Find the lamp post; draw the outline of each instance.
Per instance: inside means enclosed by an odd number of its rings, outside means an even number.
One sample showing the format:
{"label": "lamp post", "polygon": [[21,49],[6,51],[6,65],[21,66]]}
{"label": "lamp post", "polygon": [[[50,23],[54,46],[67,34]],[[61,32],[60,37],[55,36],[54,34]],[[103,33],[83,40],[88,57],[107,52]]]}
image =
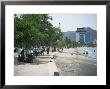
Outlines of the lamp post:
{"label": "lamp post", "polygon": [[59,21],[59,29],[61,24]]}

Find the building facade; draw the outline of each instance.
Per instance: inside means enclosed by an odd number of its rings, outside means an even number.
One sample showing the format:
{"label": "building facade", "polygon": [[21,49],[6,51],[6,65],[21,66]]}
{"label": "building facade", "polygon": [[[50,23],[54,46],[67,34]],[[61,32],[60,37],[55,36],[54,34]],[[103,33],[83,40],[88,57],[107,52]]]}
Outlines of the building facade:
{"label": "building facade", "polygon": [[93,28],[88,27],[84,27],[82,28],[77,28],[76,33],[76,42],[89,43],[90,43],[97,39],[97,31],[92,29]]}

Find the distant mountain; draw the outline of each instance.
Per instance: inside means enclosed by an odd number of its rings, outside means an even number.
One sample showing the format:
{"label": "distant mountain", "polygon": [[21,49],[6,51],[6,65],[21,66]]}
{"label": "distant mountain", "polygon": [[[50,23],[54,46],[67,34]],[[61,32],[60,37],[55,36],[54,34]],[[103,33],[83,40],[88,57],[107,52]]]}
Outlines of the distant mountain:
{"label": "distant mountain", "polygon": [[76,32],[74,31],[66,31],[68,32],[63,32],[64,38],[66,38],[66,37],[72,41],[75,41],[76,37]]}

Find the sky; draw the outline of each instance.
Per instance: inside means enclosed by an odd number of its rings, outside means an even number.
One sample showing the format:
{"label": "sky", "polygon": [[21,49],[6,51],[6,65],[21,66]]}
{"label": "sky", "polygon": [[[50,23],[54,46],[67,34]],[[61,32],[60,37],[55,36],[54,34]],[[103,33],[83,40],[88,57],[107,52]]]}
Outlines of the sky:
{"label": "sky", "polygon": [[51,22],[53,25],[54,26],[58,27],[60,22],[60,27],[62,32],[72,31],[76,31],[78,29],[76,28],[86,27],[90,27],[95,30],[97,30],[97,15],[95,14],[50,14],[48,15],[52,16],[53,20]]}

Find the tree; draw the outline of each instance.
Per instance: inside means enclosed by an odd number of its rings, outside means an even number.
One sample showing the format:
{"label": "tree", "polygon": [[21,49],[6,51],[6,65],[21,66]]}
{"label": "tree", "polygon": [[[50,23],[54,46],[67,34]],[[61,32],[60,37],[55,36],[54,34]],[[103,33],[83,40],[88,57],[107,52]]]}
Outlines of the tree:
{"label": "tree", "polygon": [[49,41],[50,43],[49,44],[54,47],[58,45],[56,43],[57,41],[62,39],[62,34],[61,29],[60,29],[57,27],[53,27],[51,28],[50,28],[48,32],[49,36]]}
{"label": "tree", "polygon": [[66,37],[65,39],[66,45],[67,48],[71,47],[72,43],[72,41]]}
{"label": "tree", "polygon": [[28,48],[33,47],[37,45],[38,46],[54,46],[57,40],[62,38],[62,34],[61,29],[57,28],[59,27],[55,27],[48,21],[53,19],[52,18],[52,17],[47,14],[24,14],[16,15],[15,13],[14,20],[14,37],[15,43],[14,45],[18,47],[23,47]]}
{"label": "tree", "polygon": [[35,28],[34,30],[32,25],[31,27],[31,23],[27,22],[25,19],[15,16],[14,23],[15,21],[14,28],[14,34],[15,46],[18,46],[28,48],[32,45],[36,43],[35,42],[34,40],[36,40],[36,36],[37,34]]}

